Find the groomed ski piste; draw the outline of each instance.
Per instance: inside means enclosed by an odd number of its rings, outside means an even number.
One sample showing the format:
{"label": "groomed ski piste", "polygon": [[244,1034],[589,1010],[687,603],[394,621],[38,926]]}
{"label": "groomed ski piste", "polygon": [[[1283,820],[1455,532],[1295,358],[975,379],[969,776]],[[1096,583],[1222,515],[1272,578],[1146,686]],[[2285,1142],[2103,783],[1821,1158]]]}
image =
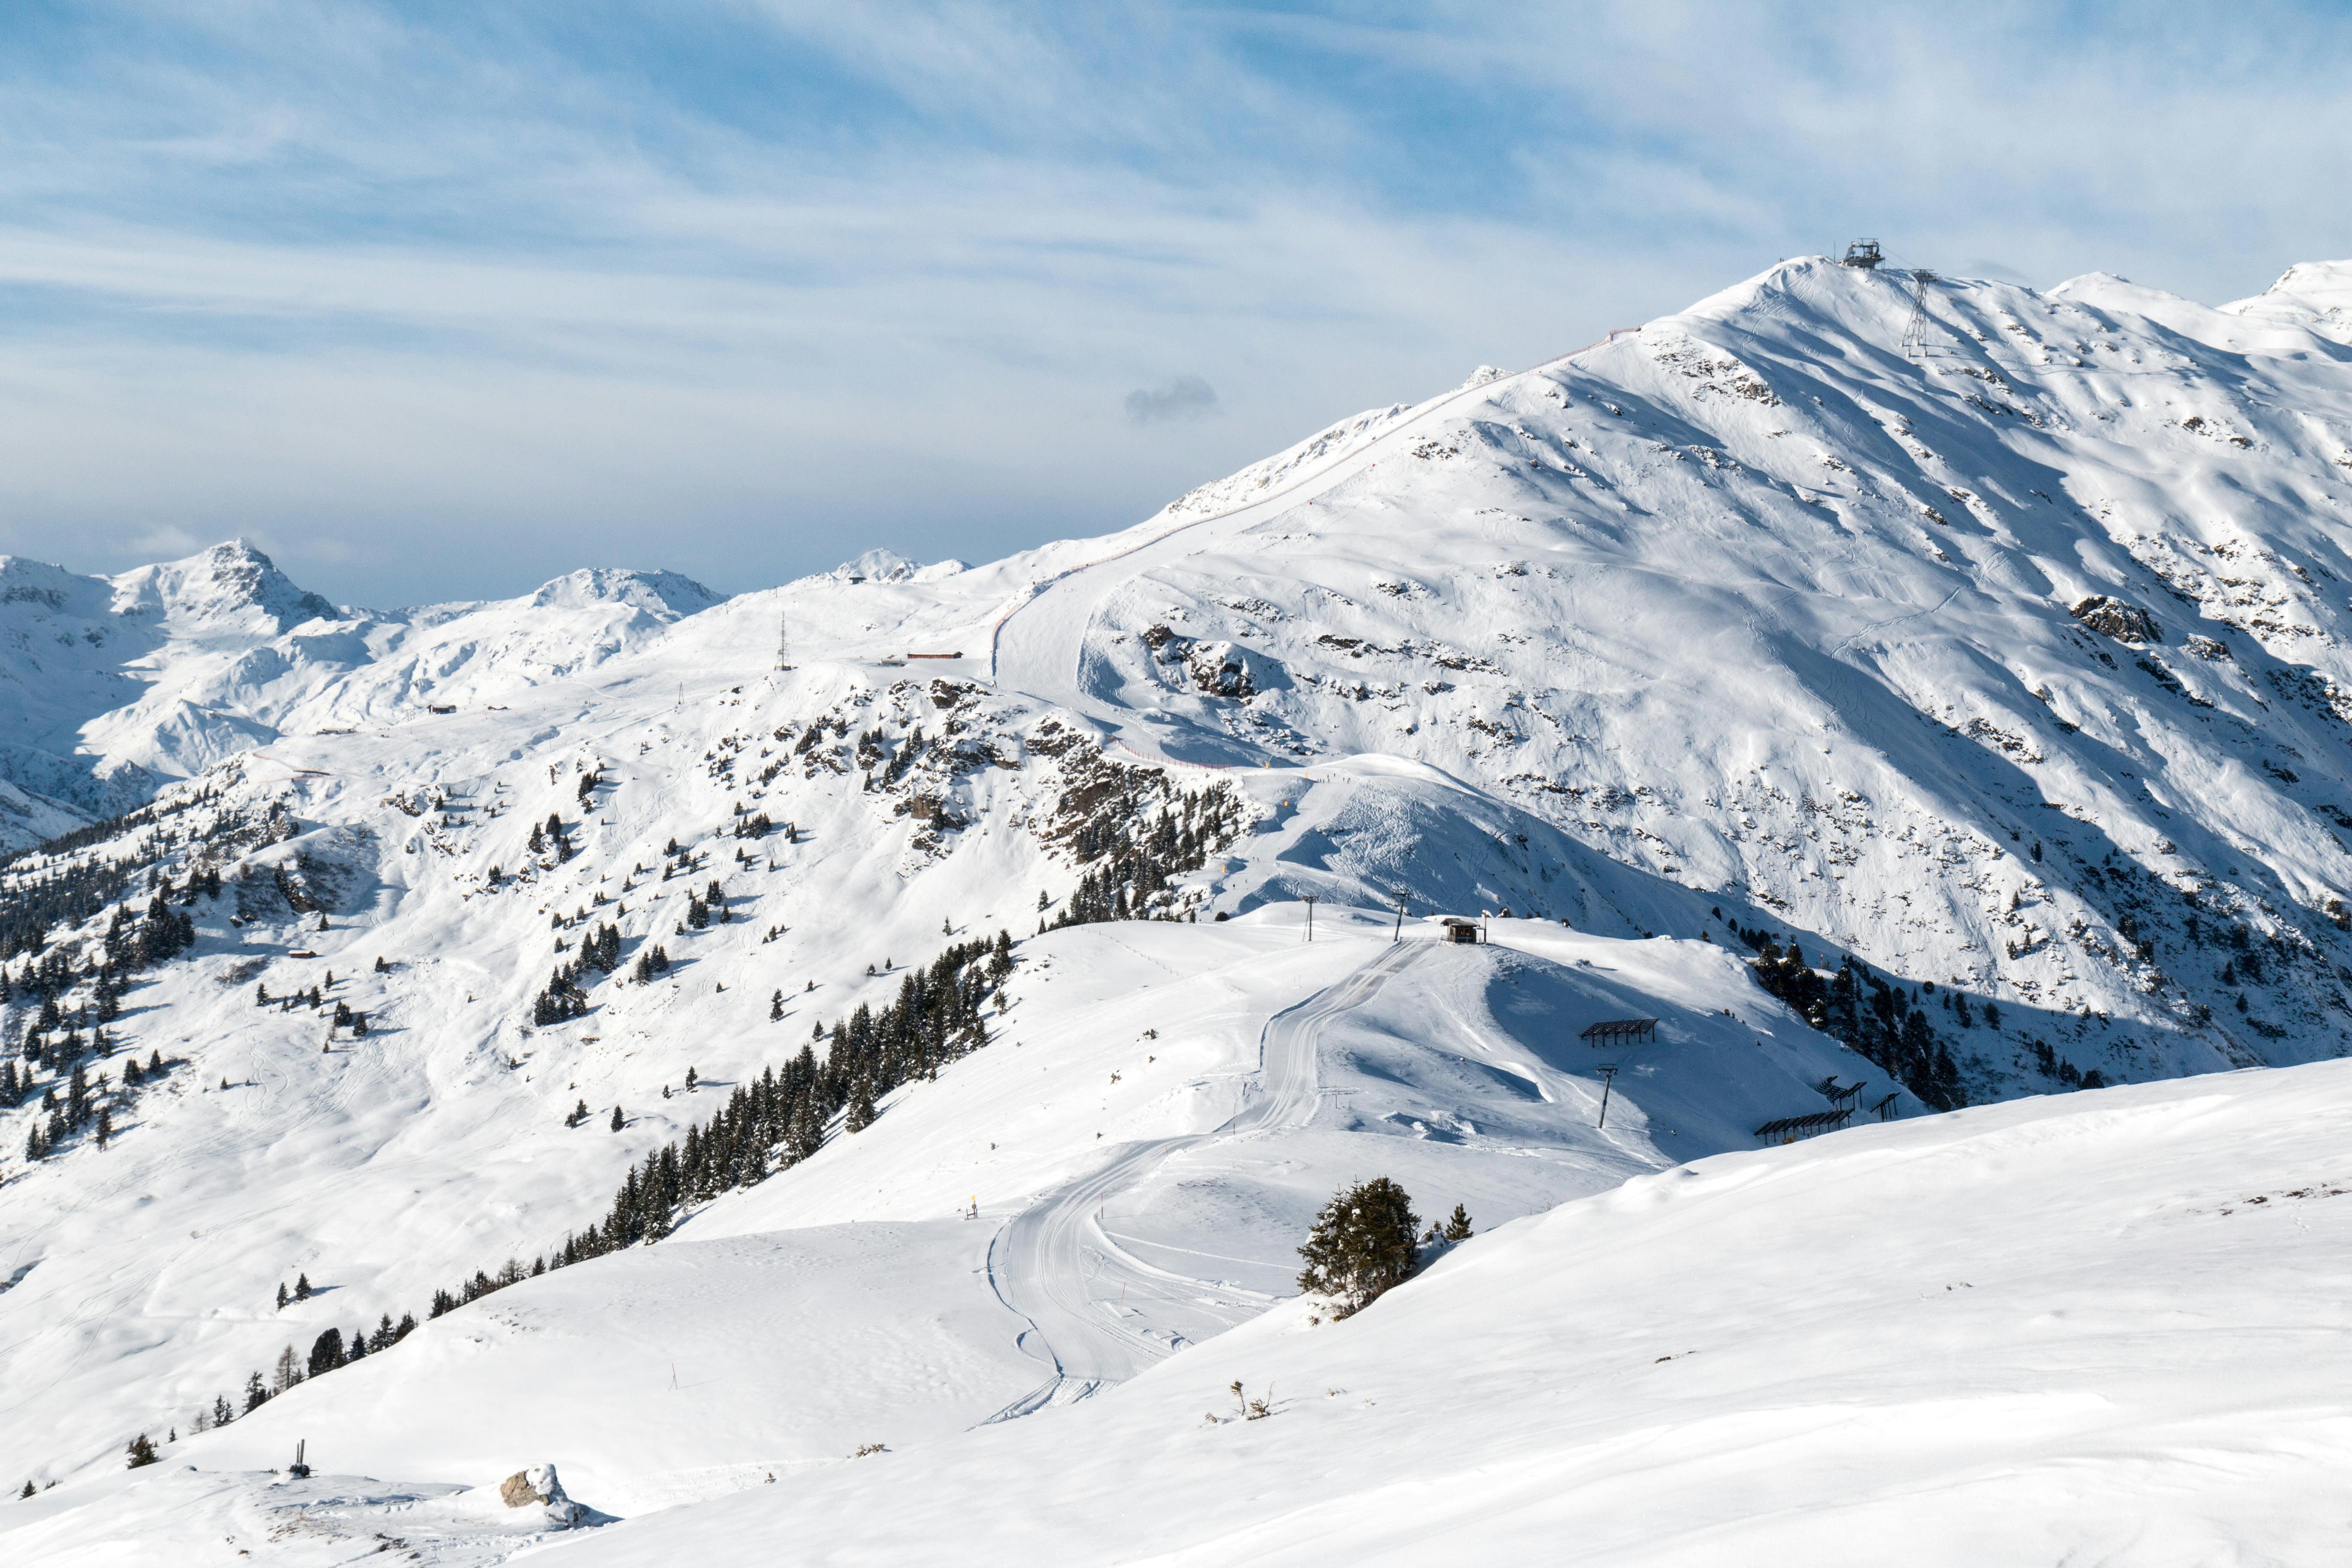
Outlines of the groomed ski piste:
{"label": "groomed ski piste", "polygon": [[[243,811],[222,897],[193,900],[194,947],[137,976],[108,1044],[171,1066],[117,1112],[110,1140],[17,1159],[38,1109],[0,1113],[0,1458],[34,1486],[0,1515],[9,1561],[500,1562],[520,1551],[611,1563],[1037,1561],[2311,1561],[2334,1527],[2320,1498],[2346,1416],[2323,1396],[2343,1333],[2327,1140],[2344,1079],[2347,767],[2341,528],[2352,411],[2332,263],[2219,312],[2095,278],[2049,292],[1870,275],[1807,260],[1580,353],[1345,423],[1127,531],[968,569],[870,555],[828,576],[728,600],[664,574],[578,573],[522,601],[374,614],[316,604],[243,546],[102,582],[5,562],[18,650],[70,647],[76,674],[12,664],[26,737],[6,759],[20,842],[152,795],[165,816],[10,865],[16,889],[144,844],[167,878],[203,858],[202,812]],[[932,957],[1007,931],[1012,970],[980,1005],[986,1042],[899,1086],[792,1167],[686,1205],[665,1238],[508,1284],[201,1433],[192,1416],[328,1328],[365,1327],[599,1222],[628,1170]],[[1296,1294],[1297,1243],[1336,1187],[1391,1175],[1432,1221],[1462,1203],[1482,1233],[1346,1322]],[[1755,984],[1764,934],[1886,973],[1978,1105],[1946,1115]],[[1123,886],[1116,918],[1066,925],[1157,822],[1182,823],[1197,860]],[[579,1016],[534,1022],[532,998],[607,921],[624,945]],[[1890,1121],[1761,1149],[1756,1130],[1860,1084]],[[499,1482],[545,1462],[590,1513],[575,1523],[504,1506]],[[312,985],[372,1021],[359,1038],[281,999]],[[1582,1028],[1654,1017],[1655,1036],[1596,1050]],[[1439,915],[1481,919],[1486,942],[1448,942]],[[123,1471],[123,1442],[145,1432],[161,1462]]]}

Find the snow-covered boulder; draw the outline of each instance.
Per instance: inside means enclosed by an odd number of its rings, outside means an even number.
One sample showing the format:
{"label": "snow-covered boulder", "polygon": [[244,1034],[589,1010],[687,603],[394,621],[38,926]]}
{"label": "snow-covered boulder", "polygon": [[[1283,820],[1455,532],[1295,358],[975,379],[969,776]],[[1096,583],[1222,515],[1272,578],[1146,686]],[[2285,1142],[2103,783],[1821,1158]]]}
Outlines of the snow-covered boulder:
{"label": "snow-covered boulder", "polygon": [[541,1507],[549,1525],[553,1528],[565,1529],[582,1521],[588,1510],[565,1494],[553,1463],[527,1468],[507,1478],[500,1485],[499,1495],[509,1508]]}

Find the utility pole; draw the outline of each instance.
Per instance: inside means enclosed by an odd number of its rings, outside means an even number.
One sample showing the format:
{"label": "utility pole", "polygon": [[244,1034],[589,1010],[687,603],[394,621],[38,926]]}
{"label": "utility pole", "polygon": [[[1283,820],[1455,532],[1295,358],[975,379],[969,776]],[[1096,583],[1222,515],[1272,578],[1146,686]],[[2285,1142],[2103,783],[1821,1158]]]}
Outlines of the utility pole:
{"label": "utility pole", "polygon": [[1596,1069],[1602,1079],[1604,1088],[1596,1130],[1604,1129],[1611,1088],[1618,1069],[1617,1064],[1601,1064]]}
{"label": "utility pole", "polygon": [[1311,942],[1313,939],[1313,927],[1314,909],[1318,897],[1315,895],[1302,895],[1307,910],[1307,934],[1306,940]]}
{"label": "utility pole", "polygon": [[1401,942],[1402,919],[1406,908],[1406,900],[1400,894],[1396,899],[1397,910],[1397,920],[1395,929],[1392,934],[1392,942]]}

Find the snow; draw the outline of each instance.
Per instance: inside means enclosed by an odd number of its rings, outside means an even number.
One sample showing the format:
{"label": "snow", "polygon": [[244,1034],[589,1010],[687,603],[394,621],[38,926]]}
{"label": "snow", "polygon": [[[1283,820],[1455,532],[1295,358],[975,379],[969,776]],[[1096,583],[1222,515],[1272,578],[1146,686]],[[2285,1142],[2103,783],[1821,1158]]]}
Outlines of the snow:
{"label": "snow", "polygon": [[[1023,1563],[1553,1561],[1581,1563],[1878,1563],[1895,1541],[1906,1562],[2320,1562],[2331,1555],[2345,1425],[2347,1248],[2352,1231],[2336,1131],[2352,1106],[2352,1067],[2328,1063],[2011,1102],[1662,1170],[1480,1235],[1351,1321],[1318,1321],[1309,1303],[1288,1303],[1084,1402],[869,1457],[807,1466],[717,1501],[647,1513],[562,1543],[560,1562],[596,1564],[766,1562],[787,1541],[794,1561]],[[210,1523],[184,1496],[133,1504],[144,1472],[44,1497],[32,1519],[0,1509],[0,1538],[65,1562],[105,1539],[157,1549]],[[667,1390],[622,1394],[638,1365],[608,1384],[600,1435],[660,1417]],[[233,1470],[169,1481],[249,1510],[257,1483]],[[711,1245],[671,1243],[614,1262],[651,1271]],[[1273,1404],[1266,1422],[1233,1421],[1232,1381]]]}
{"label": "snow", "polygon": [[400,1346],[272,1401],[249,1418],[178,1445],[173,1458],[206,1469],[249,1470],[283,1463],[302,1437],[314,1464],[373,1475],[504,1478],[531,1456],[554,1456],[572,1496],[606,1512],[632,1514],[736,1490],[844,1458],[863,1442],[927,1443],[978,1424],[1028,1391],[1034,1367],[1017,1347],[1020,1322],[980,1287],[947,1296],[942,1282],[986,1275],[987,1226],[942,1219],[819,1226],[635,1249],[530,1279],[425,1326]]}
{"label": "snow", "polygon": [[[599,570],[572,573],[518,600],[379,612],[336,606],[294,584],[265,554],[240,540],[177,562],[135,569],[110,579],[81,577],[48,564],[0,556],[0,719],[5,721],[0,775],[78,824],[131,809],[172,779],[191,777],[286,735],[410,718],[437,706],[500,704],[551,679],[578,673],[647,643],[683,617],[713,607],[724,597],[675,573]],[[54,815],[16,826],[0,812],[0,850],[39,842]]]}
{"label": "snow", "polygon": [[[138,974],[113,1035],[180,1065],[118,1109],[114,1143],[20,1158],[37,1109],[0,1116],[0,1474],[61,1484],[0,1512],[9,1561],[173,1561],[226,1535],[331,1556],[383,1533],[447,1563],[503,1561],[545,1526],[485,1510],[505,1476],[551,1461],[582,1503],[627,1519],[555,1543],[583,1561],[748,1561],[782,1538],[818,1560],[1469,1557],[1660,1562],[1835,1560],[1847,1542],[1931,1542],[1953,1560],[2314,1561],[2315,1490],[2341,1416],[2287,1389],[2327,1385],[2340,1282],[2304,1247],[2334,1169],[2318,1141],[2347,1081],[2352,808],[2344,516],[2352,447],[2335,262],[2219,310],[2097,275],[2043,292],[1800,260],[1579,353],[1340,422],[1124,530],[970,567],[871,552],[833,573],[728,598],[664,572],[579,571],[517,600],[384,612],[322,606],[244,544],[107,580],[0,560],[0,842],[23,845],[152,800],[155,820],[0,867],[0,889],[152,849],[182,883],[207,812],[248,816],[190,954]],[[1017,939],[986,1045],[791,1170],[692,1209],[668,1240],[511,1285],[201,1436],[192,1416],[289,1345],[404,1310],[601,1219],[625,1172],[946,944]],[[1979,1103],[1758,1151],[1757,1126],[1823,1108],[1822,1080],[1898,1089],[1757,987],[1735,925],[1875,965],[1930,1017]],[[1435,1219],[1462,1202],[1486,1234],[1359,1319],[1318,1324],[1294,1293],[1297,1239],[1335,1187],[1384,1173]],[[1154,814],[1171,791],[1231,803],[1236,827],[1142,920],[1036,931],[1069,906],[1085,833]],[[676,961],[653,984],[594,976],[588,1017],[536,1027],[530,1001],[584,934],[575,913]],[[1202,1421],[1242,1375],[1278,1390],[1273,1423]],[[326,983],[371,1034],[253,1000]],[[1654,1016],[1657,1041],[1594,1053],[1582,1026]],[[717,878],[731,920],[688,930],[685,894]],[[1492,946],[1439,942],[1445,915],[1486,916]],[[2087,1068],[2132,1088],[2034,1100]],[[125,1475],[122,1445],[146,1430],[164,1463]],[[302,1272],[323,1289],[280,1310],[273,1292]],[[552,812],[576,853],[529,848]],[[105,916],[48,944],[94,953]],[[320,1474],[271,1477],[304,1438]]]}
{"label": "snow", "polygon": [[[564,1561],[593,1565],[759,1562],[786,1539],[796,1561],[1111,1563],[1528,1562],[1662,1564],[2020,1562],[2320,1562],[2333,1555],[2347,1417],[2339,1389],[2352,1372],[2342,1258],[2352,1227],[2336,1131],[2352,1104],[2352,1068],[2333,1064],[2032,1100],[1700,1161],[1481,1235],[1351,1321],[1317,1323],[1306,1304],[1286,1305],[1082,1405],[875,1460],[814,1471],[739,1498],[632,1521],[568,1546]],[[1274,1403],[1268,1421],[1234,1422],[1233,1381]]]}

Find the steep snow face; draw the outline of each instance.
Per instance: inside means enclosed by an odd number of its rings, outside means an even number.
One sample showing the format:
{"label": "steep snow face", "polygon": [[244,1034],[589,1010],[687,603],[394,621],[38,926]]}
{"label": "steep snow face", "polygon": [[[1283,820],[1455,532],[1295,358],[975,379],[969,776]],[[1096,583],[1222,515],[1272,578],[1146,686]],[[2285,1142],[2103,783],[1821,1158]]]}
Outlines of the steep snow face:
{"label": "steep snow face", "polygon": [[151,620],[173,641],[189,644],[216,642],[246,643],[289,630],[305,621],[335,618],[337,608],[321,596],[299,588],[263,553],[241,539],[215,546],[186,560],[136,568],[111,580],[115,591],[110,608],[114,616]]}
{"label": "steep snow face", "polygon": [[0,775],[47,812],[37,818],[0,808],[0,850],[38,841],[46,826],[119,814],[150,797],[165,779],[194,776],[239,752],[265,746],[285,731],[379,721],[440,706],[503,700],[536,684],[579,672],[652,641],[675,622],[719,605],[725,597],[674,573],[602,570],[574,572],[520,599],[382,612],[339,608],[295,585],[260,552],[239,541],[178,561],[99,580],[16,558],[0,559],[0,716],[9,721],[0,750]]}
{"label": "steep snow face", "polygon": [[[1365,754],[1408,759],[1542,819],[1600,853],[1894,970],[2030,1010],[2031,1028],[2126,1077],[2342,1050],[2352,861],[2352,651],[2347,645],[2352,389],[2339,345],[2294,320],[2220,312],[2107,278],[2032,290],[1795,261],[1593,351],[1430,405],[1269,500],[1168,527],[1034,587],[993,637],[1001,679],[1069,702],[1138,752],[1232,766]],[[2020,1058],[1985,1040],[1978,1091],[2016,1081]]]}

